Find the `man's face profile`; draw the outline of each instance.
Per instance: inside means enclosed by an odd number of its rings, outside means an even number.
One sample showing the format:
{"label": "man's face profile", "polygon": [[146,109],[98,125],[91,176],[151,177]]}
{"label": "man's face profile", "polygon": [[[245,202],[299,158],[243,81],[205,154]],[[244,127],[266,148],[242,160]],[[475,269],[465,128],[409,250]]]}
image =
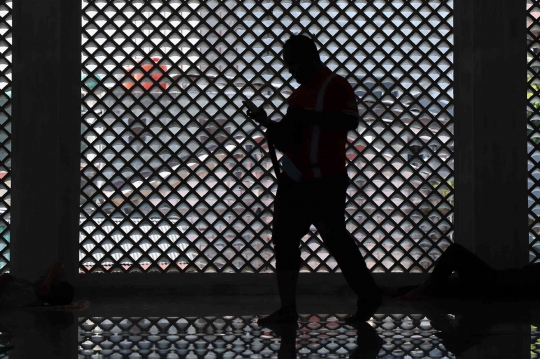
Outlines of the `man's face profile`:
{"label": "man's face profile", "polygon": [[294,79],[300,84],[308,82],[316,72],[315,65],[316,65],[314,61],[306,58],[297,52],[291,50],[290,45],[284,48],[283,54],[283,58],[285,65],[288,69]]}

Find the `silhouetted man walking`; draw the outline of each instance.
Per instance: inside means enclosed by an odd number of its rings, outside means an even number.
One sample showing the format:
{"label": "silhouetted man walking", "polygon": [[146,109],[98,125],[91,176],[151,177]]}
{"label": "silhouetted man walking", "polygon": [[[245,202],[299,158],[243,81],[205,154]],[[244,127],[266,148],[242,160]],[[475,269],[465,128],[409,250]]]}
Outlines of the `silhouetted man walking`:
{"label": "silhouetted man walking", "polygon": [[346,230],[344,214],[345,210],[346,191],[349,181],[346,169],[345,149],[348,131],[357,129],[359,118],[356,97],[352,88],[346,79],[334,73],[321,62],[315,43],[308,36],[294,35],[284,43],[283,59],[292,76],[301,85],[289,97],[287,115],[279,122],[270,121],[262,108],[256,113],[248,111],[249,116],[267,127],[267,139],[283,152],[283,173],[278,174],[278,189],[274,205],[273,240],[276,259],[276,273],[282,308],[267,317],[259,320],[259,324],[296,322],[298,318],[296,309],[295,292],[301,261],[299,245],[301,239],[308,231],[311,224],[315,225],[330,253],[334,256],[348,283],[358,297],[356,314],[347,318],[347,322],[364,321],[369,319],[382,302],[382,297],[351,234]]}

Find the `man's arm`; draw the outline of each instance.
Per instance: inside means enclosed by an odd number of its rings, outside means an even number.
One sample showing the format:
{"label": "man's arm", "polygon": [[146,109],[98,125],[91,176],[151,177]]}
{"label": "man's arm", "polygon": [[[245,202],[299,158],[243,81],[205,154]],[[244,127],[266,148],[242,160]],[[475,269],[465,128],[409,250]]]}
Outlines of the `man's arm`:
{"label": "man's arm", "polygon": [[250,110],[247,111],[248,117],[253,119],[263,126],[267,128],[266,135],[269,141],[273,143],[281,152],[298,146],[300,140],[299,131],[299,123],[292,118],[288,114],[279,122],[275,122],[269,119],[264,109],[261,109],[255,113]]}

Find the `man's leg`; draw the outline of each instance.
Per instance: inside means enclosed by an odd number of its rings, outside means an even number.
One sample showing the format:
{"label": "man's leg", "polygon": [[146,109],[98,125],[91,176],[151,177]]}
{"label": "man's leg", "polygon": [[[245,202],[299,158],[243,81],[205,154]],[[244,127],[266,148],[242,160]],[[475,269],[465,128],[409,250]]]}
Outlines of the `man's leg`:
{"label": "man's leg", "polygon": [[366,265],[361,253],[355,242],[354,237],[346,230],[344,221],[340,222],[324,220],[319,222],[315,225],[319,231],[326,247],[337,262],[348,284],[358,297],[370,297],[378,293],[378,288],[374,279]]}
{"label": "man's leg", "polygon": [[[287,182],[280,182],[274,204],[274,214],[272,236],[276,261],[276,276],[281,303],[281,307],[279,311],[271,314],[268,320],[270,322],[280,317],[283,310],[296,313],[296,289],[299,271],[301,264],[300,248],[299,247],[301,238],[306,234],[310,226],[309,214],[305,208],[304,196],[305,192],[300,185]],[[265,323],[265,318],[258,322]]]}
{"label": "man's leg", "polygon": [[346,174],[341,177],[337,176],[332,179],[325,179],[320,182],[320,186],[314,188],[315,192],[313,195],[318,197],[317,215],[315,224],[323,240],[325,245],[336,260],[347,282],[353,291],[360,297],[371,296],[375,293],[378,293],[378,288],[352,235],[347,231],[345,220],[346,190],[348,186],[348,178]]}
{"label": "man's leg", "polygon": [[316,210],[316,226],[320,233],[325,245],[336,260],[348,284],[358,297],[358,311],[355,315],[359,321],[367,320],[379,306],[382,300],[381,294],[352,235],[347,231],[345,221],[345,210],[346,190],[348,186],[348,177],[345,173],[344,176],[337,176],[331,179],[320,180],[320,185],[314,186],[314,196],[318,196],[319,203]]}

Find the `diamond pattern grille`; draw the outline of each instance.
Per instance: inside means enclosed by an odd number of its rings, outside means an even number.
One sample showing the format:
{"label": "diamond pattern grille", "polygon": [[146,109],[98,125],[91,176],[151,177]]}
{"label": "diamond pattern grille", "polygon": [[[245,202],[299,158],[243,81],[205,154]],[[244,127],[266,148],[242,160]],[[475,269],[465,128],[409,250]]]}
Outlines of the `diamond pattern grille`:
{"label": "diamond pattern grille", "polygon": [[[362,120],[357,130],[349,132],[347,150],[349,176],[353,182],[347,191],[347,228],[354,236],[371,272],[430,272],[433,263],[453,240],[453,69],[452,1],[239,1],[127,1],[83,0],[81,213],[80,220],[80,272],[184,272],[271,273],[275,267],[271,238],[273,202],[277,187],[262,128],[245,117],[241,101],[250,97],[257,106],[263,104],[273,120],[279,120],[287,110],[284,101],[299,84],[290,81],[281,59],[281,46],[291,32],[314,33],[324,64],[350,81],[359,99]],[[327,250],[313,225],[301,242],[303,265],[300,272],[341,272]]]}
{"label": "diamond pattern grille", "polygon": [[[277,357],[282,339],[271,330],[257,325],[256,317],[248,316],[206,317],[168,317],[164,318],[116,317],[111,318],[95,317],[78,317],[78,341],[79,355],[90,357],[94,355],[109,356],[114,359],[125,357],[172,358],[225,357],[259,355],[264,358]],[[396,357],[423,358],[445,358],[452,359],[457,357],[447,349],[442,341],[435,335],[438,331],[431,324],[431,320],[423,314],[375,314],[369,322],[384,342],[376,358]],[[317,356],[321,355],[333,359],[351,357],[351,353],[357,348],[359,343],[364,346],[363,337],[358,338],[357,330],[351,326],[343,324],[344,314],[300,314],[301,319],[297,330],[296,351],[300,357]]]}
{"label": "diamond pattern grille", "polygon": [[540,47],[540,5],[538,1],[527,0],[527,40],[528,44],[527,55],[527,80],[528,84],[527,97],[528,101],[527,106],[527,117],[528,121],[527,126],[528,140],[527,144],[528,160],[528,187],[529,191],[528,200],[528,204],[529,212],[528,216],[529,230],[529,262],[536,262],[540,260],[540,242],[539,238],[540,230],[540,187],[539,183],[540,175],[540,114],[539,110],[540,104],[540,59],[539,55]]}
{"label": "diamond pattern grille", "polygon": [[531,325],[531,359],[537,359],[540,353],[540,334],[537,327],[533,325]]}
{"label": "diamond pattern grille", "polygon": [[11,122],[12,70],[12,0],[6,0],[0,6],[0,271],[3,273],[9,273],[10,269],[9,265],[10,259],[10,230],[9,226],[10,222],[11,190]]}

